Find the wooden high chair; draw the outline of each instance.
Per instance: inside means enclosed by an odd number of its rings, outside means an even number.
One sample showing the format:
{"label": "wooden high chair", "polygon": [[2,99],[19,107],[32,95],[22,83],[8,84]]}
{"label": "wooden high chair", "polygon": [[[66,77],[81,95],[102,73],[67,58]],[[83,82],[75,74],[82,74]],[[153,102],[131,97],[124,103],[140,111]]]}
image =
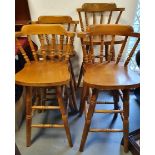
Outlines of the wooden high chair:
{"label": "wooden high chair", "polygon": [[[81,99],[80,112],[82,114],[84,110],[86,114],[85,119],[85,123],[81,141],[80,149],[78,150],[83,151],[85,143],[87,138],[88,132],[124,132],[124,151],[128,153],[128,144],[129,122],[129,93],[130,89],[136,88],[140,86],[139,78],[139,74],[131,70],[128,66],[132,56],[134,53],[139,43],[140,39],[140,33],[133,33],[133,29],[131,26],[123,25],[112,25],[106,24],[108,25],[99,24],[101,25],[93,25],[88,27],[87,32],[78,33],[78,37],[80,37],[83,52],[84,60],[84,67],[83,65],[84,70],[83,91]],[[90,128],[91,122],[92,117],[94,113],[111,113],[113,114],[120,113],[123,121],[123,129],[102,129]],[[120,98],[122,99],[123,104],[123,108],[111,110],[95,110],[96,103],[98,105],[97,99],[99,90],[108,90],[116,92],[121,92]],[[107,34],[110,39],[110,47],[108,53],[108,57],[107,61],[104,61],[103,56],[105,41]],[[130,50],[127,59],[121,59],[122,57],[124,58],[123,53],[127,47],[129,38],[133,38],[132,41],[132,47],[130,47],[131,51]],[[115,52],[119,51],[118,52],[116,61],[112,61],[112,50],[115,45]],[[96,36],[100,39],[100,43],[97,50],[93,40]],[[119,45],[115,44],[115,40],[119,36],[123,37],[123,42]],[[92,95],[89,101],[88,99],[88,89],[92,88]],[[86,39],[89,40],[90,47],[87,51],[87,42],[83,41]],[[88,105],[87,103],[90,101]],[[119,98],[116,99],[119,100]]]}
{"label": "wooden high chair", "polygon": [[[118,24],[122,14],[125,9],[126,8],[118,8],[115,3],[84,3],[81,8],[78,8],[77,10],[79,17],[80,24],[81,30],[82,32],[86,31],[88,26],[90,25],[103,24]],[[105,38],[105,50],[103,54],[106,60],[107,60],[108,56],[107,54],[110,43],[107,38],[106,40]],[[83,66],[84,60],[83,60],[80,71],[77,87],[81,86],[80,85],[83,73]],[[93,39],[93,43],[97,45],[98,44],[100,44],[100,39],[97,37],[96,37]],[[119,39],[115,40],[115,44],[120,44],[121,42],[121,38],[117,38]],[[115,58],[115,53],[113,48],[112,56],[112,60],[116,59]],[[85,50],[89,50],[89,40],[85,40],[87,43],[87,49]]]}
{"label": "wooden high chair", "polygon": [[[15,77],[16,83],[20,85],[25,86],[26,90],[26,145],[29,146],[31,145],[31,127],[38,128],[65,128],[66,133],[69,145],[72,147],[72,141],[69,127],[68,122],[68,118],[67,109],[69,102],[65,106],[62,96],[62,92],[63,88],[70,86],[71,80],[71,75],[69,70],[70,64],[69,66],[69,61],[70,49],[75,33],[71,32],[67,32],[62,25],[54,24],[56,25],[46,24],[32,24],[23,26],[21,32],[16,34],[16,39],[17,45],[23,56],[26,62],[26,63],[23,69],[17,73]],[[36,106],[38,105],[32,105],[32,88],[48,88],[56,88],[56,94],[58,102],[58,105],[42,105]],[[59,110],[62,116],[63,124],[32,124],[32,110]],[[34,59],[34,61],[30,61],[30,60],[26,53],[18,41],[18,37],[22,35],[27,36],[31,49]],[[37,55],[36,51],[32,42],[32,37],[36,35],[38,39],[38,34],[41,41],[40,49],[40,54],[42,59]],[[51,38],[48,40],[52,43],[48,56],[45,49],[46,45],[45,42],[44,35],[51,35]],[[66,42],[66,48],[64,48],[63,43]],[[60,44],[57,47],[56,41]]]}

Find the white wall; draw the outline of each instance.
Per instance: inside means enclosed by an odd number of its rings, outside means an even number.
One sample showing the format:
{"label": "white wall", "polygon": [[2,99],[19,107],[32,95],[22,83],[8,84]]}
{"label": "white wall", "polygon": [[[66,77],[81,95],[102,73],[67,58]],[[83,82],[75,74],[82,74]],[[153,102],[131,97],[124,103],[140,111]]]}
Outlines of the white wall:
{"label": "white wall", "polygon": [[[78,20],[78,15],[76,11],[76,8],[81,7],[82,4],[87,2],[88,3],[94,2],[99,3],[112,2],[116,3],[118,7],[124,7],[125,9],[125,11],[122,16],[120,22],[124,24],[128,24],[132,25],[136,9],[137,3],[138,0],[28,0],[30,11],[32,21],[33,20],[37,20],[38,17],[42,15],[70,15],[74,20]],[[79,70],[82,60],[82,53],[79,39],[77,38],[76,37],[75,44],[75,48],[77,52],[77,55],[75,59],[74,60],[74,66],[76,75],[78,75]],[[80,30],[80,29],[78,25],[78,30]]]}

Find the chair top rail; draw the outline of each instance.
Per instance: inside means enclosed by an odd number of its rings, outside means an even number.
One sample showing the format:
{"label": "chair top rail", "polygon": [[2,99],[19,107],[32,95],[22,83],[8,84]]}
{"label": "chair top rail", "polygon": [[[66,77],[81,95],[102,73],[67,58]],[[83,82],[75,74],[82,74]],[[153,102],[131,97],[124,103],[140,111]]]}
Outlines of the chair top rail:
{"label": "chair top rail", "polygon": [[53,24],[55,25],[49,24],[33,24],[29,25],[24,25],[21,30],[21,33],[24,35],[28,35],[43,34],[52,34],[61,35],[65,35],[70,37],[74,37],[75,35],[75,33],[74,32],[70,32],[64,29],[64,27],[60,24]]}
{"label": "chair top rail", "polygon": [[132,27],[133,26],[128,25],[112,24],[108,25],[110,24],[100,24],[96,25],[91,25],[87,27],[87,32],[80,32],[78,33],[78,37],[83,37],[83,38],[87,36],[88,35],[95,35],[93,36],[98,35],[129,35],[134,37],[135,35],[135,37],[139,36],[139,33],[134,33],[134,31]]}
{"label": "chair top rail", "polygon": [[124,8],[118,8],[115,3],[84,3],[81,8],[77,8],[77,11],[80,12],[96,12],[111,11],[123,11],[126,9]]}
{"label": "chair top rail", "polygon": [[67,16],[39,16],[38,19],[37,23],[44,24],[59,24],[57,23],[63,24],[67,23],[74,24],[78,24],[79,22],[80,21],[76,21],[71,18],[73,17]]}

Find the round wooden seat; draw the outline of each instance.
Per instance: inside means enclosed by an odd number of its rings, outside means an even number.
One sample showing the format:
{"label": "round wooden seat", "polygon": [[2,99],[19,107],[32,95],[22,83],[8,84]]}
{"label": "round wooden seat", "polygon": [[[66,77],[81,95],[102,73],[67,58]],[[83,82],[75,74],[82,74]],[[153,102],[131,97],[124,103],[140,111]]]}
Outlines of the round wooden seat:
{"label": "round wooden seat", "polygon": [[43,61],[39,61],[37,62],[33,62],[29,64],[26,64],[26,65],[23,70],[22,70],[16,74],[16,83],[21,85],[28,86],[42,86],[42,87],[59,85],[63,85],[69,82],[70,78],[70,74],[68,70],[68,66],[67,63],[63,62],[59,62]]}
{"label": "round wooden seat", "polygon": [[[85,70],[84,83],[93,88],[99,88],[112,90],[110,89],[123,89],[136,88],[140,86],[140,78],[138,73],[133,71],[127,67],[124,67],[124,65],[120,63],[116,65],[116,63],[114,62],[107,63],[106,62],[102,63],[92,64],[87,64],[84,66]],[[98,77],[100,78],[97,78]]]}

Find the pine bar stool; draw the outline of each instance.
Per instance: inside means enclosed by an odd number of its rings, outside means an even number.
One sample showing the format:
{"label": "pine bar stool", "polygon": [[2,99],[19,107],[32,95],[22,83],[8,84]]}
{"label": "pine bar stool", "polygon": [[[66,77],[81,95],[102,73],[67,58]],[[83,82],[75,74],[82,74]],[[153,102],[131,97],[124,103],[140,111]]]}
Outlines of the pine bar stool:
{"label": "pine bar stool", "polygon": [[[26,145],[29,146],[31,145],[31,127],[38,128],[65,128],[66,133],[69,145],[72,147],[72,141],[69,127],[68,122],[68,117],[67,110],[68,104],[65,106],[62,96],[62,87],[66,87],[71,81],[71,76],[69,71],[69,67],[68,63],[69,59],[70,44],[72,43],[72,39],[76,34],[72,32],[67,32],[62,25],[54,24],[56,25],[44,24],[32,24],[23,26],[21,32],[16,35],[16,40],[18,47],[22,54],[26,62],[24,68],[16,74],[15,79],[17,84],[25,86],[26,90]],[[58,102],[58,106],[51,104],[53,105],[40,106],[32,105],[32,88],[45,88],[48,87],[56,87],[56,94]],[[63,124],[32,124],[32,110],[59,110],[62,116]],[[34,61],[30,61],[24,50],[18,41],[18,37],[22,35],[27,36],[31,49],[31,51],[34,57]],[[41,47],[42,60],[40,60],[38,56],[32,43],[31,37],[35,36],[40,35],[41,39],[41,44],[40,49]],[[46,59],[45,45],[45,41],[43,37],[46,33],[48,35],[50,34],[54,37],[50,40],[53,44],[50,50],[50,60]],[[54,39],[57,35],[57,40],[60,44],[60,49],[56,48],[55,43],[56,40]],[[63,50],[63,43],[67,38],[66,46],[66,50]]]}
{"label": "pine bar stool", "polygon": [[[77,24],[79,24],[79,21],[77,21],[73,20],[71,16],[39,16],[38,19],[38,21],[34,22],[31,23],[47,24],[62,24],[68,32],[69,31],[77,33],[76,32],[77,28]],[[73,80],[73,82],[75,90],[76,90],[76,82],[74,73],[71,61],[71,58],[75,56],[76,52],[74,48],[73,41],[74,43],[74,38],[71,39],[73,39],[72,42],[70,50],[70,55],[69,60],[71,72]],[[50,42],[48,41],[48,37],[46,36],[47,45],[45,47],[47,52],[49,51],[50,47]],[[66,43],[64,43],[64,50],[66,47]]]}
{"label": "pine bar stool", "polygon": [[[103,24],[118,24],[122,14],[125,9],[126,8],[118,8],[115,3],[84,3],[81,8],[78,8],[77,10],[79,17],[80,25],[82,33],[86,31],[88,26],[90,25]],[[108,48],[110,44],[107,37],[107,39],[105,39],[105,47],[104,54],[103,54],[106,60],[107,60],[108,56]],[[83,61],[82,63],[79,76],[77,87],[81,86],[80,85],[83,73]],[[93,43],[97,45],[98,44],[100,44],[100,40],[97,36],[95,39],[94,37]],[[119,44],[121,43],[121,39],[117,39],[119,40],[115,40],[115,44]],[[87,49],[85,50],[89,50],[89,40],[85,40],[87,43]],[[113,48],[113,61],[115,58],[115,53]]]}
{"label": "pine bar stool", "polygon": [[[77,23],[78,25],[79,21],[76,21],[71,18],[73,17],[67,16],[55,16],[49,15],[51,16],[40,16],[38,17],[38,21],[33,21],[32,24],[36,23],[37,24],[59,24],[63,25],[66,30],[71,32],[75,32],[76,34],[77,27]],[[78,109],[76,103],[76,97],[73,92],[74,91],[76,91],[76,82],[74,73],[73,68],[71,61],[71,58],[75,56],[76,52],[74,48],[74,38],[72,38],[72,39],[69,55],[69,60],[71,75],[71,79],[72,79],[70,84],[71,86],[71,91],[70,91],[72,99],[74,106],[74,113],[78,112]],[[45,101],[48,101],[52,99],[52,98],[47,97],[50,95],[55,95],[55,93],[49,93],[48,89],[40,90],[42,91],[41,95],[42,94],[40,98],[42,98],[42,104],[45,104]],[[47,35],[43,36],[45,37],[46,43],[45,48],[48,56],[49,52],[50,54],[51,43],[49,41],[49,36]],[[66,42],[64,42],[63,47],[64,51],[66,48]],[[57,48],[59,48],[60,44],[55,43],[57,44]],[[41,42],[41,38],[39,38],[40,40]],[[39,52],[37,53],[40,53],[40,49]]]}
{"label": "pine bar stool", "polygon": [[[81,99],[81,106],[80,113],[82,114],[84,110],[86,114],[85,117],[85,123],[79,151],[83,151],[85,143],[87,138],[88,132],[124,132],[124,151],[128,153],[128,144],[129,122],[129,90],[140,86],[139,79],[139,74],[131,70],[128,66],[132,56],[134,53],[139,43],[140,39],[140,33],[133,33],[133,29],[131,26],[123,25],[108,25],[110,24],[105,25],[99,24],[101,25],[93,25],[88,28],[87,32],[82,32],[78,33],[78,36],[81,40],[82,47],[84,58],[84,74],[83,91]],[[97,103],[97,99],[99,90],[122,91],[123,95],[121,97],[123,104],[123,108],[116,110],[94,110]],[[102,129],[90,128],[91,122],[92,117],[94,113],[112,113],[110,114],[120,113],[123,123],[123,129]],[[103,50],[105,45],[104,39],[107,35],[111,36],[111,41],[110,48],[107,61],[103,61]],[[121,60],[122,56],[125,51],[125,47],[128,45],[127,40],[134,37],[132,46],[128,56],[126,60]],[[98,58],[95,57],[96,48],[93,47],[97,46],[93,44],[93,39],[96,35],[101,39],[100,44],[98,50]],[[115,46],[117,46],[118,55],[116,61],[112,61],[112,54],[111,49]],[[114,43],[117,36],[121,36],[124,38],[122,44],[118,46],[115,44]],[[92,97],[91,95],[89,106],[88,105],[88,89],[92,87]],[[84,41],[85,38],[89,38],[90,46],[89,51],[86,51],[87,45]],[[97,79],[96,77],[97,74]]]}

